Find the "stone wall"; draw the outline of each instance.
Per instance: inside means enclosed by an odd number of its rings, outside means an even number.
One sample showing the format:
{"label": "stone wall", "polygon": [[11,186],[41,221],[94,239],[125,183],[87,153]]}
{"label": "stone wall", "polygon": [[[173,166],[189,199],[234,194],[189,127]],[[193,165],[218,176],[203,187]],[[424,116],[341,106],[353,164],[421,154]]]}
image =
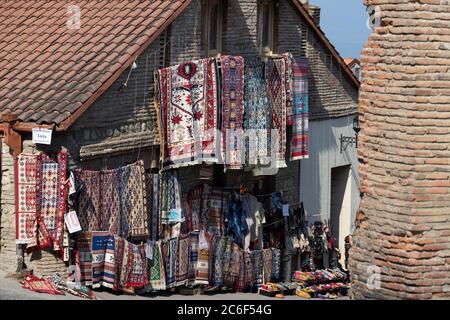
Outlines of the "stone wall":
{"label": "stone wall", "polygon": [[[365,0],[367,5],[378,5],[381,11],[381,25],[375,29],[364,49],[362,59],[362,84],[360,96],[360,109],[362,125],[359,153],[360,158],[361,190],[364,194],[357,218],[357,230],[354,237],[354,245],[350,253],[350,266],[353,283],[352,294],[354,298],[423,299],[450,298],[450,153],[449,149],[450,85],[449,67],[450,63],[450,6],[447,1],[433,0]],[[380,271],[380,282],[373,281],[378,279],[377,271]]]}
{"label": "stone wall", "polygon": [[2,138],[1,171],[1,191],[0,198],[1,202],[0,213],[0,269],[12,272],[16,270],[17,262],[16,254],[15,235],[15,188],[14,161],[12,156],[9,152],[9,147],[4,143]]}

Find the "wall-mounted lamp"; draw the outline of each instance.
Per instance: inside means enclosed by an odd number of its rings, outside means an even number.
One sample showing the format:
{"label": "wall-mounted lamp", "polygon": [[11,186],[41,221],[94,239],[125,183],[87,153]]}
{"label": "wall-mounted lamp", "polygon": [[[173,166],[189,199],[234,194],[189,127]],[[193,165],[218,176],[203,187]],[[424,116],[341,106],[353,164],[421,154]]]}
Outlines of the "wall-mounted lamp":
{"label": "wall-mounted lamp", "polygon": [[341,133],[340,140],[340,151],[341,153],[346,150],[349,145],[354,144],[356,149],[358,146],[358,135],[361,129],[360,127],[359,118],[357,115],[353,120],[353,130],[355,131],[355,135],[354,137],[348,136],[343,136]]}

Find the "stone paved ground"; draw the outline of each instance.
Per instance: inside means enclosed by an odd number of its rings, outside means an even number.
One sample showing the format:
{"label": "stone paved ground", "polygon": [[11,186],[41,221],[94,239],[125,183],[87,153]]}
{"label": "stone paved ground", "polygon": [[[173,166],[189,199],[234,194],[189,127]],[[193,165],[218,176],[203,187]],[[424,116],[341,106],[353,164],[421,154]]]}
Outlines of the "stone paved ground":
{"label": "stone paved ground", "polygon": [[[97,299],[102,300],[262,300],[279,300],[281,299],[271,298],[256,294],[246,293],[220,294],[211,296],[203,295],[189,296],[176,294],[169,296],[142,296],[118,295],[112,294],[108,292],[95,292]],[[68,294],[64,296],[59,296],[33,292],[22,288],[19,280],[12,275],[9,275],[0,270],[0,300],[78,300],[82,299]],[[305,300],[305,299],[295,296],[287,296],[282,300]]]}

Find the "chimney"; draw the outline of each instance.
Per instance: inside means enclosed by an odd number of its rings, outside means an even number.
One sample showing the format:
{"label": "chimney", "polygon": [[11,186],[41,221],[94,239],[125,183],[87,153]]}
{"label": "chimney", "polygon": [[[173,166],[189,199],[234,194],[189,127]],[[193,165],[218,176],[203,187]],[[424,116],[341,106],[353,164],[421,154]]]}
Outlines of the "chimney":
{"label": "chimney", "polygon": [[320,26],[320,21],[321,9],[319,6],[313,5],[309,5],[307,8],[310,15],[313,19],[316,25],[319,26]]}

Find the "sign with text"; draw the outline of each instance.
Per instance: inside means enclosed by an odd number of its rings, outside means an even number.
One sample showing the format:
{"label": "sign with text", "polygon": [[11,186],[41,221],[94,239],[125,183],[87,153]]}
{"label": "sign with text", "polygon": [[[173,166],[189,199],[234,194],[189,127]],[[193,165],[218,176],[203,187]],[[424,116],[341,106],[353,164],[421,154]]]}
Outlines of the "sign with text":
{"label": "sign with text", "polygon": [[65,222],[67,226],[69,233],[71,233],[71,234],[82,230],[77,215],[75,211],[71,211],[66,214],[65,215]]}
{"label": "sign with text", "polygon": [[42,144],[49,145],[51,144],[52,136],[52,130],[48,129],[38,128],[33,128],[32,131],[32,139],[33,143],[38,144]]}

